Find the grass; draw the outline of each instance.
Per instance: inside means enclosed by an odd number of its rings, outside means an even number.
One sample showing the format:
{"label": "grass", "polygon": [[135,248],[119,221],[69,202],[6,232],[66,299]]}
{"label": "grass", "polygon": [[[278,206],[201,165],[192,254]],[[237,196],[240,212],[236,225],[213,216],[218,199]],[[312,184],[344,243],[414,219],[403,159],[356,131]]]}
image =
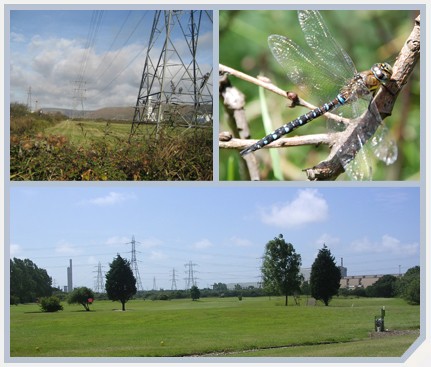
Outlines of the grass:
{"label": "grass", "polygon": [[26,180],[31,181],[119,181],[190,180],[209,181],[213,179],[213,162],[212,129],[188,129],[163,127],[156,141],[154,126],[140,126],[134,136],[130,137],[131,124],[97,121],[79,121],[65,120],[45,121],[43,116],[29,116],[11,119],[10,154],[10,179],[16,181]]}
{"label": "grass", "polygon": [[[402,299],[336,299],[328,306],[293,306],[283,307],[283,299],[262,297],[239,300],[235,298],[191,300],[153,301],[132,300],[127,303],[125,312],[118,311],[120,303],[107,301],[96,301],[91,312],[85,312],[81,306],[64,304],[64,311],[50,314],[40,312],[37,305],[27,305],[11,306],[11,357],[30,357],[38,356],[51,357],[141,357],[207,355],[215,352],[219,355],[258,356],[316,356],[320,355],[343,356],[401,356],[419,334],[410,334],[370,340],[370,333],[373,329],[374,315],[378,315],[381,306],[386,305],[386,325],[393,330],[410,330],[419,328],[419,307],[407,305]],[[369,344],[370,348],[363,347]]]}
{"label": "grass", "polygon": [[[91,142],[100,141],[102,138],[114,144],[116,142],[127,141],[130,133],[131,124],[119,123],[115,123],[95,121],[90,120],[86,121],[81,121],[65,120],[44,130],[44,133],[48,135],[61,135],[66,137],[72,144],[80,146],[90,146]],[[141,130],[148,130],[148,126],[143,126]],[[150,127],[151,131],[154,127]]]}

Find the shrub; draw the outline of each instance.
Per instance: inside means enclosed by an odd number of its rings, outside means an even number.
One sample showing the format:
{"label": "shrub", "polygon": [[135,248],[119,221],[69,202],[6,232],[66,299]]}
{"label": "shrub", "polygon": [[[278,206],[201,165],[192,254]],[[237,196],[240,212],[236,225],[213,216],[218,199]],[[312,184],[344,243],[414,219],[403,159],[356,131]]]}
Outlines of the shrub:
{"label": "shrub", "polygon": [[18,296],[12,295],[10,297],[10,305],[18,305],[20,302],[20,300]]}
{"label": "shrub", "polygon": [[40,306],[43,312],[56,312],[60,310],[63,310],[63,307],[60,303],[60,299],[58,297],[54,296],[50,296],[50,297],[41,298],[40,301]]}

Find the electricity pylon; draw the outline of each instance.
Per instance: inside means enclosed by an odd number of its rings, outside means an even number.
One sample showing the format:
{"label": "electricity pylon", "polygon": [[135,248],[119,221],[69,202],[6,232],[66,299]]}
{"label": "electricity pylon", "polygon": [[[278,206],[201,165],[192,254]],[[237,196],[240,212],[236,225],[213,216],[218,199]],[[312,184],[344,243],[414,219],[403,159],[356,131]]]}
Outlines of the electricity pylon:
{"label": "electricity pylon", "polygon": [[157,135],[162,124],[173,126],[195,127],[212,126],[212,107],[213,103],[212,90],[212,65],[199,66],[198,57],[199,36],[202,22],[208,20],[212,23],[212,16],[210,11],[183,10],[175,11],[156,11],[154,18],[147,48],[140,86],[135,108],[131,132],[131,137],[141,124],[155,125]]}
{"label": "electricity pylon", "polygon": [[136,286],[138,291],[143,291],[143,288],[139,272],[136,255],[136,243],[140,243],[136,241],[134,236],[132,236],[132,241],[128,244],[132,244],[131,257],[131,268],[134,276],[136,280]]}
{"label": "electricity pylon", "polygon": [[190,287],[195,286],[197,285],[196,280],[197,282],[197,279],[194,274],[195,271],[194,271],[193,267],[198,265],[191,262],[193,261],[189,261],[189,263],[185,264],[185,267],[187,267],[186,274],[188,274],[188,276],[189,277],[185,278],[186,284],[186,290],[192,288]]}
{"label": "electricity pylon", "polygon": [[97,268],[97,276],[95,286],[95,292],[98,293],[104,293],[105,291],[104,278],[103,280],[102,267],[100,261],[99,262]]}

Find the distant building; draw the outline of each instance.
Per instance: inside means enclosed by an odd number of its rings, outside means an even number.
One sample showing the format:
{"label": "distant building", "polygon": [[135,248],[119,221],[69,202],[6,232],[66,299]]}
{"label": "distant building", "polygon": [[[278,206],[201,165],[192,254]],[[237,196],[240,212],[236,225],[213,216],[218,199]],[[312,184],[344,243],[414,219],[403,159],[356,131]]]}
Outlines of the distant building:
{"label": "distant building", "polygon": [[70,265],[67,269],[67,292],[72,292],[73,288],[72,277],[72,259],[70,259]]}
{"label": "distant building", "polygon": [[244,282],[242,283],[230,283],[226,284],[228,290],[234,290],[236,285],[238,285],[243,289],[247,289],[251,287],[256,288],[261,288],[262,286],[263,285],[259,282]]}
{"label": "distant building", "polygon": [[[362,275],[350,276],[342,277],[341,281],[340,282],[340,288],[352,289],[361,288],[366,288],[372,285],[376,282],[382,277],[388,274],[383,274],[379,275]],[[402,275],[398,274],[390,274],[396,277],[400,277]]]}
{"label": "distant building", "polygon": [[343,258],[341,258],[341,266],[338,267],[340,270],[341,277],[346,277],[347,275],[347,268],[343,266]]}

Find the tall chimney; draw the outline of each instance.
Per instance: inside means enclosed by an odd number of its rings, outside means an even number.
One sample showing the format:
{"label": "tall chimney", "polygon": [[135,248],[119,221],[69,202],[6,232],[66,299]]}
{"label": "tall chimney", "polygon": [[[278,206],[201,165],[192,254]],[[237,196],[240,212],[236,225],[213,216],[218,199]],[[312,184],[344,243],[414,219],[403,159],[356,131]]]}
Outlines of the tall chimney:
{"label": "tall chimney", "polygon": [[72,279],[72,259],[70,259],[70,264],[68,268],[67,269],[67,284],[68,292],[72,292],[73,288]]}

